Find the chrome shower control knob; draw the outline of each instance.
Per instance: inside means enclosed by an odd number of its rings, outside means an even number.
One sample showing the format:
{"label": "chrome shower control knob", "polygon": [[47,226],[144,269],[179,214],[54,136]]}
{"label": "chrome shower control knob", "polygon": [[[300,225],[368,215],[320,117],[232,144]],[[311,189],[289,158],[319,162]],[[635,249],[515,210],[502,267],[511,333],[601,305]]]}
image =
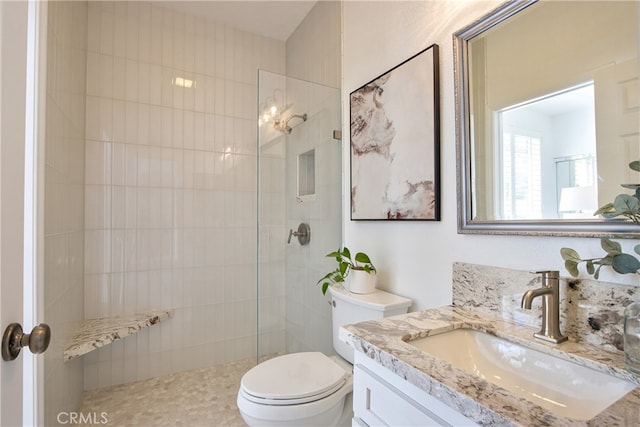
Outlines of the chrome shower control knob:
{"label": "chrome shower control knob", "polygon": [[290,230],[287,242],[290,245],[292,236],[296,236],[300,245],[305,245],[309,243],[311,235],[311,231],[309,225],[305,223],[300,223],[296,232],[292,229]]}
{"label": "chrome shower control knob", "polygon": [[2,360],[9,361],[16,359],[23,347],[29,347],[30,351],[35,354],[43,353],[49,346],[51,336],[50,327],[46,324],[42,323],[35,327],[30,334],[24,334],[20,323],[12,323],[5,330],[2,341]]}

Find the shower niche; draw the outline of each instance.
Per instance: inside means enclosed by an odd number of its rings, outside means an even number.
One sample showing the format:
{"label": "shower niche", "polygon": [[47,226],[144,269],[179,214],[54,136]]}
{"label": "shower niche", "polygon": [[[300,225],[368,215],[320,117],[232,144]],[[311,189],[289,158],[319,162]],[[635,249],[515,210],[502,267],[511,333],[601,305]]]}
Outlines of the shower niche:
{"label": "shower niche", "polygon": [[297,188],[297,196],[300,201],[309,201],[315,199],[315,149],[310,150],[298,155],[297,167],[298,171]]}

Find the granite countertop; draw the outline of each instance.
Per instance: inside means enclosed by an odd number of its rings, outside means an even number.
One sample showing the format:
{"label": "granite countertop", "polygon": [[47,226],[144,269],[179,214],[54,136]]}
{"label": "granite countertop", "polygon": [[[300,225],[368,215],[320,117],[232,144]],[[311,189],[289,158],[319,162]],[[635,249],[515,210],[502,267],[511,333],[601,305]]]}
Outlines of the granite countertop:
{"label": "granite countertop", "polygon": [[532,335],[538,328],[514,323],[492,315],[460,307],[448,306],[439,308],[345,326],[340,329],[340,338],[375,361],[479,424],[486,426],[522,425],[527,426],[613,426],[640,425],[640,388],[635,389],[589,421],[580,421],[558,416],[528,400],[515,396],[504,389],[454,367],[442,360],[420,351],[405,342],[458,328],[469,328],[479,330],[576,363],[639,384],[640,378],[624,369],[624,353],[605,350],[592,345],[570,341],[557,345],[534,339]]}

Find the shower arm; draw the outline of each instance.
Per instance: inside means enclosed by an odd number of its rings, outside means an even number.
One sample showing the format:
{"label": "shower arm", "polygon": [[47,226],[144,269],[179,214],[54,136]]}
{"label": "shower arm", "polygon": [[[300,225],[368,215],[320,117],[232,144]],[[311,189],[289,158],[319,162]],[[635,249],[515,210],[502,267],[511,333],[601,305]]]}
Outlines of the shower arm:
{"label": "shower arm", "polygon": [[292,115],[285,120],[278,120],[274,122],[274,128],[277,130],[286,134],[290,134],[293,128],[288,125],[288,124],[292,119],[296,118],[300,119],[304,122],[306,121],[308,117],[306,113],[302,115],[300,115],[296,114]]}

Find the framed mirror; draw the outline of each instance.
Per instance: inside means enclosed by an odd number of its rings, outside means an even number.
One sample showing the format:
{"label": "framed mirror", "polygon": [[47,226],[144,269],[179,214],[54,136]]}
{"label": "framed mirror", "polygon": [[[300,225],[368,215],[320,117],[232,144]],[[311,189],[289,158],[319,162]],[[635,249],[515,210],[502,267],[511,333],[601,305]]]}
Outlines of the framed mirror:
{"label": "framed mirror", "polygon": [[601,206],[612,201],[618,193],[633,193],[620,185],[640,183],[640,174],[628,168],[629,162],[640,159],[640,86],[638,78],[639,16],[638,1],[587,1],[553,2],[524,0],[509,2],[454,34],[458,197],[458,233],[566,235],[596,237],[640,237],[640,225],[621,219],[605,220],[592,214]]}

